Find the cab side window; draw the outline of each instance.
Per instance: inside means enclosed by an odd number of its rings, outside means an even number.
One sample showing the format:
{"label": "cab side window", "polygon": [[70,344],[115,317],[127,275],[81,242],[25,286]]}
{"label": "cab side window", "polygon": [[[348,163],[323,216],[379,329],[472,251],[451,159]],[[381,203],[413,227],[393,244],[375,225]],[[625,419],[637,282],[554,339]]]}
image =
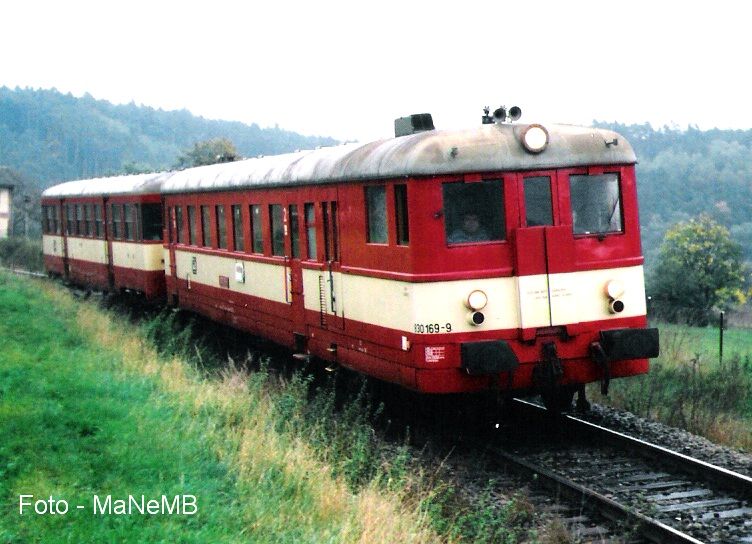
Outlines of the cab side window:
{"label": "cab side window", "polygon": [[503,188],[501,180],[485,180],[480,182],[465,183],[461,182],[444,183],[442,187],[446,238],[448,244],[462,244],[506,240]]}

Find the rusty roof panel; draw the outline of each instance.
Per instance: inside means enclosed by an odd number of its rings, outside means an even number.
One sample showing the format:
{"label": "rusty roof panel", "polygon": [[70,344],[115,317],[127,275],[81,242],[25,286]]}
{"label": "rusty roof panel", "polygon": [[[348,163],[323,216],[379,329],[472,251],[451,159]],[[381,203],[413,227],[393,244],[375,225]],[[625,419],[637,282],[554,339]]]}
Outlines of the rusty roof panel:
{"label": "rusty roof panel", "polygon": [[549,144],[543,152],[536,154],[527,153],[520,142],[521,133],[529,125],[519,124],[492,124],[465,130],[443,131],[430,131],[363,144],[357,143],[191,168],[180,171],[71,181],[49,188],[42,195],[46,197],[115,195],[120,194],[174,193],[227,190],[254,187],[280,186],[446,174],[530,170],[604,164],[632,164],[637,161],[633,149],[623,137],[609,130],[561,125],[548,126]]}
{"label": "rusty roof panel", "polygon": [[[600,164],[632,164],[636,162],[635,154],[627,141],[616,133],[607,130],[559,125],[549,126],[549,146],[540,154],[531,154],[525,151],[519,140],[521,132],[527,125],[487,125],[463,131],[433,131],[363,144],[358,143],[195,168],[173,173],[164,179],[163,192],[170,193],[223,190],[247,187],[280,186],[318,183],[471,172],[525,170]],[[618,145],[605,145],[617,138]]]}

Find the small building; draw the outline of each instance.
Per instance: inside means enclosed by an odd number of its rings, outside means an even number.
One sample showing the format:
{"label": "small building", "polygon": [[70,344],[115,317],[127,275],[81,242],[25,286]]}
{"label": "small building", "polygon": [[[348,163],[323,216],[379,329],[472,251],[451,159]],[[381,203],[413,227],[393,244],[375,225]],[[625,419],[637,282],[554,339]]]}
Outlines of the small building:
{"label": "small building", "polygon": [[9,185],[0,185],[0,238],[4,238],[8,237],[11,231],[12,219],[12,195],[13,185]]}

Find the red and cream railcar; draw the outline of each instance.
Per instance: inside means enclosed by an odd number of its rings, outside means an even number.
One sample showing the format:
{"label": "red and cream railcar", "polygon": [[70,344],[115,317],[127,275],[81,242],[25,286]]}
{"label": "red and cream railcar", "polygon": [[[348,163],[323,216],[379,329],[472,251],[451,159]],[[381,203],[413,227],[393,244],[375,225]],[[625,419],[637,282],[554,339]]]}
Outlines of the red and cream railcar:
{"label": "red and cream railcar", "polygon": [[47,272],[61,276],[75,284],[103,290],[131,290],[140,292],[148,299],[161,299],[165,294],[163,258],[161,197],[159,191],[161,174],[142,174],[73,181],[54,186],[44,191],[42,200],[44,260]]}
{"label": "red and cream railcar", "polygon": [[633,150],[625,139],[611,131],[589,128],[496,123],[462,131],[423,130],[391,139],[189,169],[166,176],[162,184],[167,222],[166,283],[172,302],[298,350],[425,393],[471,392],[497,388],[503,391],[544,390],[553,399],[570,400],[575,388],[585,383],[645,373],[658,348],[658,332],[647,325]]}

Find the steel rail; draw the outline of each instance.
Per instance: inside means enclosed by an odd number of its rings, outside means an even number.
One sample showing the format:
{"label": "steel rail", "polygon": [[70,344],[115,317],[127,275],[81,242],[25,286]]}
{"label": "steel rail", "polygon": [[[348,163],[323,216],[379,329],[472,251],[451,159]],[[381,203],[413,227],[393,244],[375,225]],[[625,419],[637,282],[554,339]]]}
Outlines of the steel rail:
{"label": "steel rail", "polygon": [[[609,444],[627,448],[644,456],[660,462],[670,463],[672,467],[697,477],[714,486],[722,488],[732,493],[742,500],[752,501],[752,478],[662,447],[591,423],[570,415],[562,415],[562,422],[576,432],[583,432],[596,437]],[[545,408],[520,399],[515,399],[516,404],[527,409],[542,414],[546,412]]]}
{"label": "steel rail", "polygon": [[579,502],[584,508],[598,512],[610,520],[624,526],[632,528],[644,538],[657,544],[703,544],[702,542],[675,529],[626,507],[590,489],[578,484],[509,452],[499,449],[491,449],[492,454],[498,457],[493,458],[497,463],[501,457],[506,463],[507,467],[522,475],[535,480],[541,485],[564,496],[570,500]]}

